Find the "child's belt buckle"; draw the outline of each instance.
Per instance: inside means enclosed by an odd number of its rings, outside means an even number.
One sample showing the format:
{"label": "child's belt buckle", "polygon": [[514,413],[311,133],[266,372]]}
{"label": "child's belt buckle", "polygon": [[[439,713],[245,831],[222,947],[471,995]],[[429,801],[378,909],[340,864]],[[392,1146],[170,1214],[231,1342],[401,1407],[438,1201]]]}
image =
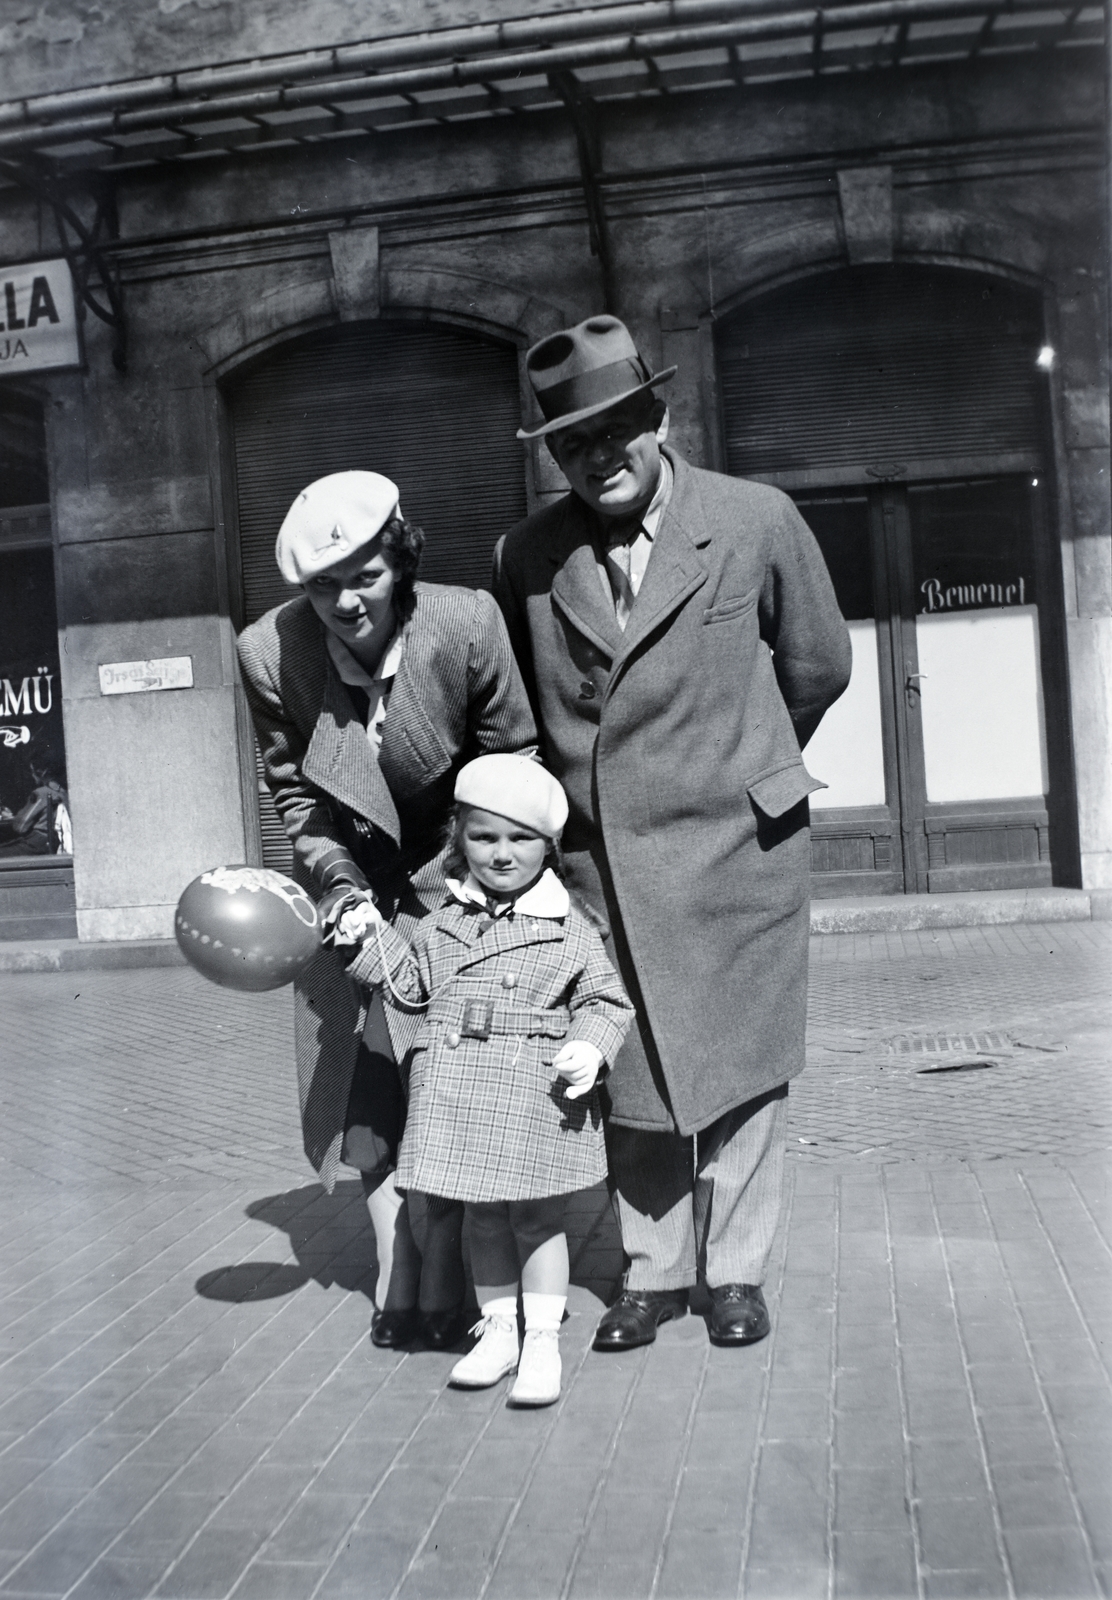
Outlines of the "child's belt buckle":
{"label": "child's belt buckle", "polygon": [[460,1032],[463,1037],[485,1040],[491,1038],[494,1008],[492,1002],[472,1001],[465,1006]]}

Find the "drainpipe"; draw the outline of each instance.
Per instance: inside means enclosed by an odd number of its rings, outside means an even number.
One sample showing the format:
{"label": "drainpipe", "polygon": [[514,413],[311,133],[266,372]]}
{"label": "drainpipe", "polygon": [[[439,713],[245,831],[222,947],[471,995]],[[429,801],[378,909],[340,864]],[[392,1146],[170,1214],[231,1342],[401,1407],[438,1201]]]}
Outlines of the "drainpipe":
{"label": "drainpipe", "polygon": [[575,135],[582,185],[586,204],[591,254],[599,260],[602,284],[604,310],[616,315],[616,291],[609,231],[600,185],[601,163],[597,108],[583,94],[573,74],[564,69],[548,73],[548,80],[567,108]]}

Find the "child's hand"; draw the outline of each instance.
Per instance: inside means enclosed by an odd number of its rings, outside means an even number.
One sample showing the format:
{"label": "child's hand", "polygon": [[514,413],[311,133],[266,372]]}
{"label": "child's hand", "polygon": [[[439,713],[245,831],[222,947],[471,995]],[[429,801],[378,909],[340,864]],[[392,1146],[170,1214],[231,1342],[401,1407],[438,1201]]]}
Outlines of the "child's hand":
{"label": "child's hand", "polygon": [[566,1098],[575,1099],[587,1094],[595,1083],[604,1058],[598,1047],[584,1040],[571,1040],[564,1044],[551,1063],[558,1075],[568,1080],[569,1087],[565,1090]]}

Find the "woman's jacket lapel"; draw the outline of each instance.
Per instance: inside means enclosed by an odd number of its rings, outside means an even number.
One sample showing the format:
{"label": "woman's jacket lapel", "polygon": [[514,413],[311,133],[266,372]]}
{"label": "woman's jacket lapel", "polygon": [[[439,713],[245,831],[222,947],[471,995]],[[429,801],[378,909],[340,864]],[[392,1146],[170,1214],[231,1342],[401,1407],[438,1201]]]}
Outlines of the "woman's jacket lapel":
{"label": "woman's jacket lapel", "polygon": [[310,782],[371,823],[398,844],[401,837],[400,821],[392,795],[345,687],[330,660],[327,664],[323,703],[302,764],[302,772]]}

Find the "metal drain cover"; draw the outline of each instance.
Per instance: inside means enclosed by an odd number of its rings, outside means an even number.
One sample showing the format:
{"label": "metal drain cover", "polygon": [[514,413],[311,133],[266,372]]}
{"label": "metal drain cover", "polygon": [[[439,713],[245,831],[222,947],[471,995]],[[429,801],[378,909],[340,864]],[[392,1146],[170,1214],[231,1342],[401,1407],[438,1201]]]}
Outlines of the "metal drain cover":
{"label": "metal drain cover", "polygon": [[956,1052],[991,1053],[1010,1049],[1013,1043],[1008,1033],[998,1031],[955,1035],[944,1033],[908,1033],[891,1036],[882,1041],[884,1052],[896,1055],[936,1055]]}

